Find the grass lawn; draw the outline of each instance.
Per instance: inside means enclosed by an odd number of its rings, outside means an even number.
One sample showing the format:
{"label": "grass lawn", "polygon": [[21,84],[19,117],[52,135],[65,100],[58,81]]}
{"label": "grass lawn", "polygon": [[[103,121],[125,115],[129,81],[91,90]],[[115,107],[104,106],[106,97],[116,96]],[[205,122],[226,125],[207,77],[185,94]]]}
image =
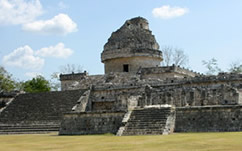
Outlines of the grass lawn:
{"label": "grass lawn", "polygon": [[75,136],[59,136],[55,133],[47,134],[39,134],[17,135],[0,135],[0,151],[242,151],[242,132],[229,132],[225,133],[176,133],[171,135],[129,136],[124,136],[120,137],[111,135],[97,135]]}

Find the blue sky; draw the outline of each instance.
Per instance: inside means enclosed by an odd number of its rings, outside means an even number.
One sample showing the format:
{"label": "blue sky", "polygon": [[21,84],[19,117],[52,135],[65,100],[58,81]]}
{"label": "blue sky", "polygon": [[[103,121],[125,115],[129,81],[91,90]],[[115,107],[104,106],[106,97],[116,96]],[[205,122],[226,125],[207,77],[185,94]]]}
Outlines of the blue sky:
{"label": "blue sky", "polygon": [[16,79],[25,80],[30,79],[33,73],[40,73],[48,79],[53,72],[59,71],[60,66],[67,64],[76,64],[80,65],[91,74],[103,74],[104,68],[100,58],[100,54],[111,33],[117,30],[128,19],[139,16],[145,17],[149,21],[149,25],[160,47],[168,45],[175,47],[182,48],[189,57],[189,67],[193,70],[200,72],[205,72],[205,68],[202,64],[202,60],[208,60],[213,57],[217,59],[220,67],[225,71],[232,62],[242,59],[242,0],[205,0],[201,1],[187,0],[104,0],[82,0],[78,1],[62,0],[34,0],[30,1],[24,0],[0,0],[0,56],[1,60],[0,65],[4,66]]}

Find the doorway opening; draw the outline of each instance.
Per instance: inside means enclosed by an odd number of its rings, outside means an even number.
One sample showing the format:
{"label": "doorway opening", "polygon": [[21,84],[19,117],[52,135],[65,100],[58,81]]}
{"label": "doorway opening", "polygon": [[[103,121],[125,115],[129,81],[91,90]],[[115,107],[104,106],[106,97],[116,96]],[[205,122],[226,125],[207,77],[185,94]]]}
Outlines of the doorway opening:
{"label": "doorway opening", "polygon": [[123,72],[129,72],[129,65],[128,64],[124,64],[123,67]]}

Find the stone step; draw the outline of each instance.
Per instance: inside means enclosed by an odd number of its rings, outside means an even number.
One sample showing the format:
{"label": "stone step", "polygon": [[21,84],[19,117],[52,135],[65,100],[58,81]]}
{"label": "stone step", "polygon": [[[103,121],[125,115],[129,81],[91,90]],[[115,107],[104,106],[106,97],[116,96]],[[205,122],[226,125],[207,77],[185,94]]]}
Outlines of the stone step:
{"label": "stone step", "polygon": [[34,131],[38,132],[36,131],[58,131],[59,129],[60,128],[47,129],[43,129],[37,128],[39,129],[12,129],[4,130],[0,130],[0,134],[2,132],[23,132]]}
{"label": "stone step", "polygon": [[22,133],[20,134],[29,133],[38,133],[53,132],[59,131],[59,127],[55,126],[51,127],[30,127],[32,126],[28,127],[26,126],[24,127],[4,127],[3,129],[3,126],[0,130],[0,134],[15,134]]}
{"label": "stone step", "polygon": [[132,110],[134,111],[138,111],[139,113],[146,112],[154,112],[152,113],[159,112],[166,112],[171,110],[169,109],[162,109],[162,111],[159,109],[155,109],[152,111],[149,110],[151,109],[141,109],[139,110]]}
{"label": "stone step", "polygon": [[24,125],[18,124],[15,125],[11,124],[7,125],[9,124],[3,124],[1,125],[0,123],[0,127],[30,127],[30,126],[34,127],[38,126],[42,127],[55,126],[59,126],[59,124],[28,124]]}
{"label": "stone step", "polygon": [[123,136],[127,136],[138,135],[161,135],[164,133],[162,132],[146,132],[148,133],[144,132],[139,132],[141,133],[137,132],[134,132],[136,133],[132,132],[130,133],[124,133]]}
{"label": "stone step", "polygon": [[167,118],[171,112],[171,109],[169,108],[158,108],[160,109],[154,108],[150,108],[148,109],[143,109],[133,110],[132,114],[131,114],[130,118],[126,124],[123,133],[123,135],[152,135],[163,134],[164,128],[165,130],[166,122]]}
{"label": "stone step", "polygon": [[153,121],[147,120],[148,121],[140,120],[133,120],[135,121],[130,121],[127,123],[133,124],[137,124],[137,123],[149,125],[158,124],[165,124],[166,122],[166,120],[151,120]]}
{"label": "stone step", "polygon": [[151,117],[152,116],[146,116],[148,117],[142,116],[136,116],[132,115],[134,116],[129,119],[132,120],[145,120],[143,119],[148,120],[150,120],[155,119],[153,120],[161,119],[165,119],[168,117],[166,116],[159,117],[155,116]]}
{"label": "stone step", "polygon": [[144,114],[141,115],[133,114],[133,117],[131,118],[138,116],[138,117],[149,118],[166,118],[167,114],[153,115],[149,114],[145,115],[146,114],[142,115]]}
{"label": "stone step", "polygon": [[134,129],[131,129],[125,132],[158,132],[162,131],[163,133],[163,129],[162,128],[158,128],[154,130],[155,129],[143,129],[138,128]]}
{"label": "stone step", "polygon": [[144,134],[142,135],[147,134],[163,134],[163,130],[159,131],[153,131],[155,130],[149,131],[142,130],[144,131],[136,130],[131,130],[133,131],[129,131],[122,134],[125,135],[134,135],[138,134],[136,135]]}
{"label": "stone step", "polygon": [[8,124],[10,125],[4,124],[6,125],[0,125],[0,134],[22,134],[35,133],[39,133],[54,132],[59,131],[59,125],[55,124],[41,124],[35,125],[37,124],[33,125],[14,125]]}
{"label": "stone step", "polygon": [[151,130],[153,131],[145,130],[134,130],[130,131],[127,131],[122,134],[125,135],[158,135],[163,134],[163,130]]}
{"label": "stone step", "polygon": [[0,135],[4,135],[17,134],[43,134],[55,132],[58,132],[58,130],[52,130],[48,131],[8,131],[0,132]]}
{"label": "stone step", "polygon": [[143,130],[163,130],[164,128],[164,126],[148,127],[140,127],[136,126],[138,127],[126,127],[128,132],[129,131],[130,131],[138,129]]}
{"label": "stone step", "polygon": [[5,128],[0,127],[0,131],[3,130],[9,130],[22,129],[59,129],[59,126],[55,127],[3,127]]}
{"label": "stone step", "polygon": [[31,93],[21,94],[16,97],[1,113],[0,116],[0,123],[21,123],[27,121],[59,121],[62,119],[63,113],[70,111],[72,107],[76,104],[77,101],[85,91],[86,90],[73,90],[73,91],[51,92],[35,93]]}
{"label": "stone step", "polygon": [[131,120],[129,121],[145,121],[143,120],[150,121],[159,121],[166,120],[166,118],[148,118],[138,117],[134,117],[129,119]]}
{"label": "stone step", "polygon": [[167,113],[166,115],[159,116],[155,115],[150,115],[146,114],[148,115],[132,115],[134,116],[130,118],[132,119],[136,117],[141,118],[141,117],[144,118],[166,118],[167,117]]}
{"label": "stone step", "polygon": [[[167,114],[171,111],[166,111],[168,112],[156,112],[158,113],[154,112],[150,112],[152,113],[148,112],[134,113],[134,115],[160,115]],[[136,110],[136,112],[137,112],[137,111]]]}
{"label": "stone step", "polygon": [[127,126],[128,128],[133,127],[145,127],[149,128],[156,127],[164,127],[165,124],[157,124],[153,125],[143,124],[128,124]]}
{"label": "stone step", "polygon": [[147,111],[137,110],[132,110],[138,114],[147,113],[158,114],[163,113],[167,113],[171,111],[169,110],[165,110],[161,111],[157,110],[152,111],[148,110]]}

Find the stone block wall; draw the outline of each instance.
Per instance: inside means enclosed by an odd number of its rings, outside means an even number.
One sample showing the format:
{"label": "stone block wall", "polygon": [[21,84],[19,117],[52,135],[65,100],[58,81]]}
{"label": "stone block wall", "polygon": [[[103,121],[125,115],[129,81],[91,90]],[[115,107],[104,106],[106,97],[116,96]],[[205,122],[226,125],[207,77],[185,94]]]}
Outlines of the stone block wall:
{"label": "stone block wall", "polygon": [[93,75],[87,76],[89,75],[83,76],[82,76],[78,79],[74,78],[72,79],[70,75],[66,75],[68,76],[66,78],[65,75],[62,75],[63,78],[61,78],[61,87],[62,91],[67,90],[87,89],[89,89],[91,85],[100,86],[109,86],[122,85],[126,85],[130,83],[134,83],[138,81],[136,80],[139,80],[139,75],[127,73],[109,73],[111,74],[99,75]]}
{"label": "stone block wall", "polygon": [[83,113],[69,113],[64,115],[64,118],[61,124],[61,129],[60,127],[59,135],[79,135],[96,134],[100,134],[111,133],[116,134],[119,128],[122,124],[122,120],[124,116],[125,112],[87,112]]}
{"label": "stone block wall", "polygon": [[93,88],[92,92],[91,92],[86,110],[89,111],[114,111],[126,111],[130,108],[136,107],[138,105],[139,101],[142,96],[142,88],[136,87],[125,87],[123,88],[116,89],[110,88]]}
{"label": "stone block wall", "polygon": [[102,83],[103,80],[104,82],[104,75],[93,75],[89,76],[81,73],[80,75],[78,74],[74,74],[62,75],[60,76],[61,86],[61,90],[63,91],[70,90],[85,89],[89,89],[91,85],[93,85],[97,84]]}
{"label": "stone block wall", "polygon": [[[143,56],[134,56],[136,57],[131,57],[123,58],[113,59],[105,61],[105,73],[118,72],[124,72],[124,67],[122,66],[127,65],[128,67],[128,73],[131,73],[136,74],[141,67],[154,67],[160,65],[161,58],[155,58],[148,56],[149,57]],[[135,55],[137,55],[136,53]]]}
{"label": "stone block wall", "polygon": [[144,79],[159,79],[163,80],[172,79],[183,79],[185,77],[191,77],[200,76],[200,74],[178,66],[172,65],[174,66],[166,66],[158,67],[160,66],[155,67],[143,68],[141,70],[141,78]]}
{"label": "stone block wall", "polygon": [[237,131],[242,131],[242,106],[208,106],[204,107],[186,107],[176,108],[176,117],[175,128],[175,132],[216,132]]}
{"label": "stone block wall", "polygon": [[213,84],[215,85],[203,86],[185,86],[181,87],[175,86],[171,86],[155,88],[151,88],[151,89],[146,91],[146,95],[147,97],[146,99],[147,105],[165,104],[169,104],[174,105],[178,107],[185,106],[196,106],[217,105],[233,105],[240,104],[241,102],[241,92],[237,89],[232,87],[228,85],[218,84]]}

